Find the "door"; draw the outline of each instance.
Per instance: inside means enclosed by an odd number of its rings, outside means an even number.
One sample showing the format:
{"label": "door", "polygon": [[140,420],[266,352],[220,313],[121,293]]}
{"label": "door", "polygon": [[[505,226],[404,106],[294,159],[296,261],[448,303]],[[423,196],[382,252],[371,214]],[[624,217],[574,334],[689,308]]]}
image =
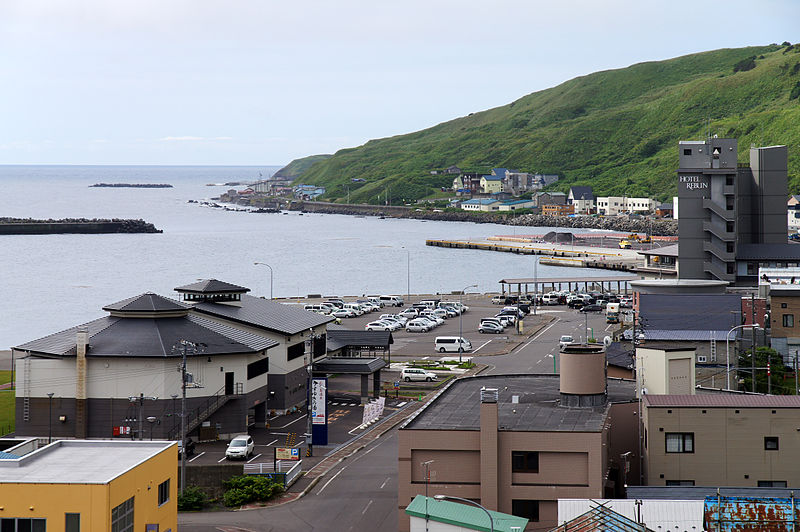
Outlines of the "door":
{"label": "door", "polygon": [[234,372],[225,372],[225,395],[234,395]]}

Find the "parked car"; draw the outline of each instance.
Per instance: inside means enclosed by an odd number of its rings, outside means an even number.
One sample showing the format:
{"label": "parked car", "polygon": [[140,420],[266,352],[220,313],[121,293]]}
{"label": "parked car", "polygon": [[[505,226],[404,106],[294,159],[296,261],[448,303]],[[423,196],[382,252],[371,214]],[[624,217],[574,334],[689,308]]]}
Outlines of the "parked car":
{"label": "parked car", "polygon": [[410,319],[416,318],[418,316],[418,312],[416,309],[412,308],[407,308],[400,312],[399,315],[403,316]]}
{"label": "parked car", "polygon": [[432,313],[435,316],[439,318],[445,319],[445,320],[450,317],[447,311],[444,309],[436,308],[438,309],[433,310]]}
{"label": "parked car", "polygon": [[578,298],[575,298],[568,302],[568,306],[569,308],[580,309],[584,307],[587,303],[582,299]]}
{"label": "parked car", "polygon": [[559,347],[562,348],[575,342],[571,335],[562,335],[560,338],[559,343]]}
{"label": "parked car", "polygon": [[227,447],[225,455],[227,459],[233,459],[237,458],[246,459],[254,453],[254,442],[251,436],[247,435],[238,435],[231,440]]}
{"label": "parked car", "polygon": [[485,317],[487,318],[482,318],[480,322],[481,326],[484,323],[489,322],[494,323],[498,325],[502,328],[505,328],[506,324],[504,324],[502,320],[498,318],[494,317]]}
{"label": "parked car", "polygon": [[396,314],[382,314],[380,317],[381,320],[392,320],[397,322],[401,324],[401,326],[406,326],[408,319],[402,315]]}
{"label": "parked car", "polygon": [[491,300],[492,304],[496,304],[500,305],[501,304],[505,304],[506,300],[506,298],[507,297],[498,295],[499,296],[493,296]]}
{"label": "parked car", "polygon": [[[195,442],[191,438],[187,438],[186,443],[186,457],[192,457],[195,453]],[[183,442],[178,439],[178,456],[181,457],[183,450]]]}
{"label": "parked car", "polygon": [[406,382],[415,381],[425,381],[430,382],[438,379],[436,374],[425,370],[420,368],[404,368],[401,372],[401,379]]}
{"label": "parked car", "polygon": [[385,321],[374,321],[369,323],[365,326],[365,330],[370,331],[391,331],[399,328],[399,324],[393,325]]}
{"label": "parked car", "polygon": [[503,327],[495,322],[482,322],[478,330],[481,333],[503,333]]}
{"label": "parked car", "polygon": [[597,304],[589,304],[584,306],[580,309],[580,312],[602,312],[605,308]]}
{"label": "parked car", "polygon": [[410,321],[406,324],[405,330],[408,332],[426,332],[431,329],[431,325],[428,321],[417,318]]}
{"label": "parked car", "polygon": [[356,315],[355,314],[352,310],[348,309],[338,309],[334,311],[330,314],[330,315],[337,318],[348,318],[353,317]]}
{"label": "parked car", "polygon": [[379,300],[384,303],[385,306],[389,306],[402,307],[404,303],[403,299],[399,296],[382,295],[379,296]]}
{"label": "parked car", "polygon": [[423,316],[421,316],[416,319],[428,324],[429,330],[433,329],[439,325],[440,324],[431,317]]}
{"label": "parked car", "polygon": [[450,336],[443,336],[441,337],[436,337],[434,346],[436,351],[441,353],[450,352],[462,352],[472,350],[472,345],[470,341],[462,337]]}

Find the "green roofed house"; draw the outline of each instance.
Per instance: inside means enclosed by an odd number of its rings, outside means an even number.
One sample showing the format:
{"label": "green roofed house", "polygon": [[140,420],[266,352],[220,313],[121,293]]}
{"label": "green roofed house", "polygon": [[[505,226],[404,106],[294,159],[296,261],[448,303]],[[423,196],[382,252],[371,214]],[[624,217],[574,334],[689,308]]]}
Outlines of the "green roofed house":
{"label": "green roofed house", "polygon": [[[478,507],[458,502],[454,502],[417,495],[407,507],[405,513],[410,516],[410,532],[432,531],[441,532],[453,532],[467,530],[487,532],[491,530],[489,517],[485,511]],[[489,510],[494,532],[507,532],[524,531],[529,519]],[[430,522],[437,523],[433,527]]]}

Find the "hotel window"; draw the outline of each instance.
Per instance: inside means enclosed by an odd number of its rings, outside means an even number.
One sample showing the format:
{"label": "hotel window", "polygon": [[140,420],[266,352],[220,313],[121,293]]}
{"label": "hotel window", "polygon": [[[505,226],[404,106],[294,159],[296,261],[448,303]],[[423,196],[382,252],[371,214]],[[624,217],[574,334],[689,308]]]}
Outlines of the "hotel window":
{"label": "hotel window", "polygon": [[158,506],[162,505],[169,501],[170,479],[168,479],[163,482],[159,484],[158,491]]}
{"label": "hotel window", "polygon": [[794,318],[793,314],[783,314],[782,317],[782,326],[785,327],[789,328],[794,327]]}
{"label": "hotel window", "polygon": [[134,496],[112,509],[111,516],[111,532],[133,532],[134,528]]}
{"label": "hotel window", "polygon": [[764,450],[779,450],[779,437],[764,437]]}
{"label": "hotel window", "polygon": [[694,453],[694,433],[665,433],[666,453]]}
{"label": "hotel window", "polygon": [[512,451],[512,472],[538,473],[539,465],[539,457],[538,452],[520,451]]}
{"label": "hotel window", "polygon": [[532,522],[539,522],[539,500],[526,500],[512,499],[512,515],[525,518]]}
{"label": "hotel window", "polygon": [[757,487],[766,487],[783,488],[787,488],[787,481],[765,481],[761,480],[757,482]]}
{"label": "hotel window", "polygon": [[0,521],[0,531],[5,532],[18,532],[22,531],[27,532],[46,532],[46,519],[36,518],[2,518]]}
{"label": "hotel window", "polygon": [[65,513],[65,532],[80,532],[80,513]]}

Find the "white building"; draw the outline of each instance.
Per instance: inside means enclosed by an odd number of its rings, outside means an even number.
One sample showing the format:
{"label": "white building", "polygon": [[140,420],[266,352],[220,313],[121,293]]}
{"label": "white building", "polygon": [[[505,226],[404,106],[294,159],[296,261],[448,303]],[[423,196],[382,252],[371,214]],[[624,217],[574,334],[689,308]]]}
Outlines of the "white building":
{"label": "white building", "polygon": [[609,216],[613,216],[621,214],[631,214],[635,213],[639,214],[648,213],[653,211],[654,203],[652,199],[648,198],[636,198],[623,196],[621,197],[597,197],[596,205],[598,213]]}

